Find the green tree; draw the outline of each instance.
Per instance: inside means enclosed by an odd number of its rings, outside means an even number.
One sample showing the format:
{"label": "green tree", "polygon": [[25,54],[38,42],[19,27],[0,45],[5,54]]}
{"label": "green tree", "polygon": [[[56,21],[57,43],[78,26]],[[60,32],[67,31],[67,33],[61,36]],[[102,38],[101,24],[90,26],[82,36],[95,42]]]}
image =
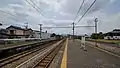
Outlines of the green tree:
{"label": "green tree", "polygon": [[100,33],[92,33],[91,38],[94,39],[104,39],[104,36],[102,32],[98,32]]}
{"label": "green tree", "polygon": [[51,33],[51,37],[55,37],[56,35],[54,32],[52,35]]}

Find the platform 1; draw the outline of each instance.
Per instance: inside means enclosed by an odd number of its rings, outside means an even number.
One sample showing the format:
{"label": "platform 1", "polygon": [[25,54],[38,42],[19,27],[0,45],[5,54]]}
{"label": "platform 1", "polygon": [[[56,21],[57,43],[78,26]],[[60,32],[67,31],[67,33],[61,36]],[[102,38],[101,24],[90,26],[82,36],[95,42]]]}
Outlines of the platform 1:
{"label": "platform 1", "polygon": [[80,48],[80,40],[74,40],[76,41],[70,40],[69,39],[67,43],[66,41],[66,45],[62,59],[61,65],[60,68],[120,68],[120,58],[113,55],[107,53],[103,51],[96,48],[94,48],[88,45],[86,47],[87,51],[84,51],[84,50]]}

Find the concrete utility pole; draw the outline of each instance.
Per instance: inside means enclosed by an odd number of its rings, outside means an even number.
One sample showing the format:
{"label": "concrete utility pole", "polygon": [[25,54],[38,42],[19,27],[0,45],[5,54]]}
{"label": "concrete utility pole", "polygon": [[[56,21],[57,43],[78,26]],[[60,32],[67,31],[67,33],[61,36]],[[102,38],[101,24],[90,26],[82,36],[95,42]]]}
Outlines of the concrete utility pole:
{"label": "concrete utility pole", "polygon": [[[2,25],[3,21],[1,21],[0,24],[0,26],[4,25],[3,24]],[[0,28],[1,30],[1,27]]]}
{"label": "concrete utility pole", "polygon": [[2,26],[4,22],[2,21],[0,21],[0,26]]}
{"label": "concrete utility pole", "polygon": [[25,23],[25,28],[28,29],[28,23]]}
{"label": "concrete utility pole", "polygon": [[73,21],[72,25],[73,25],[72,31],[73,29],[73,42],[74,40],[74,35],[75,23]]}
{"label": "concrete utility pole", "polygon": [[[95,21],[95,33],[97,36],[97,26],[98,18],[95,18],[94,23]],[[95,46],[97,47],[97,40],[96,38]]]}
{"label": "concrete utility pole", "polygon": [[41,37],[42,29],[42,24],[38,24],[40,25],[40,41],[42,37],[42,35]]}

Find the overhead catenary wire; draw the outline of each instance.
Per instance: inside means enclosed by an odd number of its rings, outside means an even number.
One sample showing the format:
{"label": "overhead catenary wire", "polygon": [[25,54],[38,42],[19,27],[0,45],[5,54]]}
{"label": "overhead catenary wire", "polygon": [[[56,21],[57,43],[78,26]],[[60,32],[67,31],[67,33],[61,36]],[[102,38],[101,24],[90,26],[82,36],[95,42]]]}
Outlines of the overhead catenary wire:
{"label": "overhead catenary wire", "polygon": [[32,4],[27,0],[24,0],[30,5],[38,12],[44,17],[47,18],[43,15],[45,14],[41,14],[43,13]]}
{"label": "overhead catenary wire", "polygon": [[13,19],[11,20],[18,21],[20,20],[15,18],[17,17],[16,16],[10,13],[3,11],[5,10],[0,10],[0,11],[9,15],[13,17],[8,17],[11,18]]}
{"label": "overhead catenary wire", "polygon": [[77,23],[81,21],[82,19],[92,7],[95,3],[97,1],[95,0],[93,2],[88,8],[78,21]]}
{"label": "overhead catenary wire", "polygon": [[[8,12],[6,12],[2,10],[0,10],[0,11],[9,15],[13,17],[8,17],[11,18],[13,20],[18,22],[19,20],[20,19],[16,19],[16,16]],[[28,0],[25,1],[32,6],[32,7],[36,9],[36,11],[39,11],[37,12],[41,13],[41,15],[45,17],[39,10],[35,8],[36,7],[29,2],[28,1]]]}
{"label": "overhead catenary wire", "polygon": [[75,22],[77,18],[80,11],[81,10],[85,0],[83,0],[81,4],[77,13],[72,24],[73,26],[72,25],[73,34],[73,38],[74,40],[74,36],[75,26]]}
{"label": "overhead catenary wire", "polygon": [[2,12],[8,14],[12,16],[16,16],[12,14],[4,11],[2,10],[0,10]]}
{"label": "overhead catenary wire", "polygon": [[19,18],[18,20],[14,14],[13,14],[0,9],[0,12],[4,13],[11,16],[12,17],[8,17],[11,18],[13,20],[18,22],[19,21],[21,20]]}
{"label": "overhead catenary wire", "polygon": [[[72,28],[72,26],[61,26],[53,27],[55,26],[51,27],[41,27],[44,28],[48,29],[51,28]],[[82,25],[84,26],[77,25],[79,26],[75,26],[75,28],[86,27],[96,27],[94,26],[86,26]]]}
{"label": "overhead catenary wire", "polygon": [[85,0],[83,0],[81,4],[77,13],[74,19],[74,22],[77,18],[79,13],[82,8],[83,4],[84,4]]}
{"label": "overhead catenary wire", "polygon": [[[8,17],[12,19],[10,20],[13,20],[17,22],[19,22],[19,20],[18,18],[17,20],[15,15],[5,11],[0,9],[0,12],[2,12],[13,17]],[[27,3],[31,5],[34,9],[36,9],[37,12],[38,11],[42,16],[46,17],[39,11],[40,9],[38,6],[39,10],[37,8],[34,7],[36,6],[32,5],[35,4],[35,3],[32,2],[34,1],[31,0],[32,3],[34,3],[32,4],[31,3],[27,0],[26,1]]]}
{"label": "overhead catenary wire", "polygon": [[38,8],[41,12],[42,13],[44,13],[41,8],[36,5],[33,1],[34,0],[29,0],[33,3],[31,4],[35,4],[33,5]]}
{"label": "overhead catenary wire", "polygon": [[[17,18],[16,17],[14,14],[7,12],[3,10],[0,10],[0,12],[4,13],[8,15],[10,15],[10,17],[8,16],[10,19],[16,22],[20,22],[21,21]],[[11,25],[9,24],[5,24],[4,22],[4,25]]]}

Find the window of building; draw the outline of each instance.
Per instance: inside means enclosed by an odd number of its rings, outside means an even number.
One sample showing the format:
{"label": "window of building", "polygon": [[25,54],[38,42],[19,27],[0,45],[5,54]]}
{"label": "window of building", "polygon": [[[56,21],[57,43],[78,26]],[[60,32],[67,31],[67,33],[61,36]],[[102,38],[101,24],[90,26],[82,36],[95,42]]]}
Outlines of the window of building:
{"label": "window of building", "polygon": [[14,30],[10,30],[10,34],[14,34]]}

